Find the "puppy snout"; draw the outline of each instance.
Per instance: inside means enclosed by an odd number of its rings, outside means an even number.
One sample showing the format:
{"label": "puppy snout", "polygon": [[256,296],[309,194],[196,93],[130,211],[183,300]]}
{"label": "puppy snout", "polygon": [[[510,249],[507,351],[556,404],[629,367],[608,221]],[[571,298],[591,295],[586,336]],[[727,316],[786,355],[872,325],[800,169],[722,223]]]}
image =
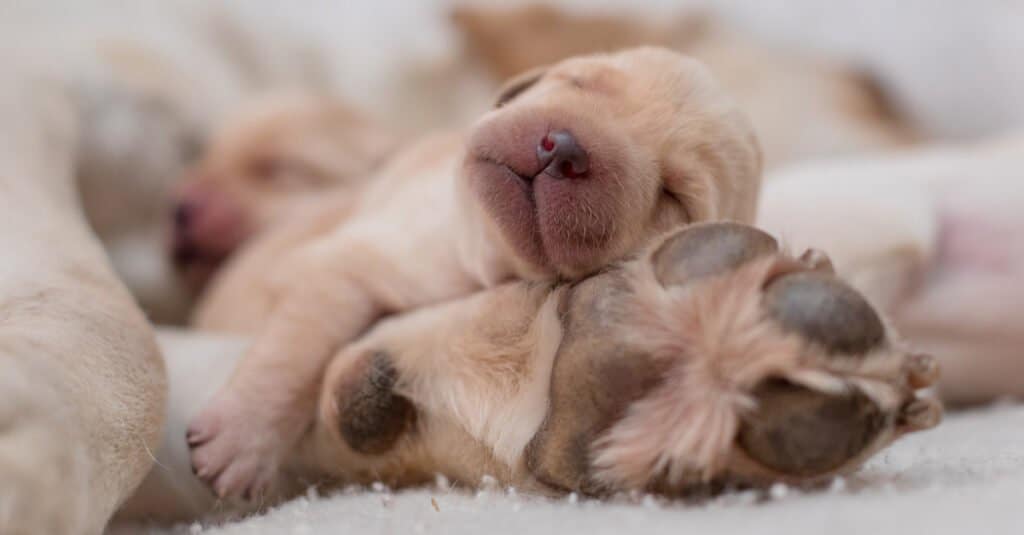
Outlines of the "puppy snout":
{"label": "puppy snout", "polygon": [[200,261],[208,263],[217,263],[229,254],[246,236],[244,214],[229,196],[199,184],[189,183],[181,188],[177,194],[170,212],[167,217],[170,237],[169,252],[173,261],[180,267],[185,267]]}
{"label": "puppy snout", "polygon": [[542,172],[558,178],[583,178],[589,170],[589,156],[572,134],[564,130],[549,132],[542,138],[537,147],[537,154]]}

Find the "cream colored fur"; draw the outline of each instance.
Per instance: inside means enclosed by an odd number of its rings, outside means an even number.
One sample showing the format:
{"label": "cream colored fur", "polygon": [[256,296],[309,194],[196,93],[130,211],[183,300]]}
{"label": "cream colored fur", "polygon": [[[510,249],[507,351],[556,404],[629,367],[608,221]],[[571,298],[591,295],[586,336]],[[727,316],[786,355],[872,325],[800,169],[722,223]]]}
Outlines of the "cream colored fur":
{"label": "cream colored fur", "polygon": [[72,101],[62,87],[43,77],[33,77],[11,65],[0,81],[0,114],[5,118],[0,138],[0,187],[8,230],[1,240],[6,253],[0,265],[0,423],[0,532],[7,534],[100,534],[113,511],[127,498],[151,466],[161,424],[165,391],[163,366],[149,325],[129,294],[115,276],[96,237],[88,230],[77,195],[73,169],[82,131]]}
{"label": "cream colored fur", "polygon": [[[483,117],[467,140],[460,134],[433,135],[414,145],[387,165],[358,198],[352,212],[332,228],[318,228],[309,239],[283,254],[272,246],[238,266],[262,264],[263,272],[247,269],[250,293],[261,305],[250,307],[244,291],[229,294],[241,302],[207,303],[199,317],[210,325],[231,323],[208,312],[218,310],[229,318],[236,310],[270,310],[247,357],[241,361],[231,382],[194,421],[190,436],[196,468],[224,496],[261,492],[273,480],[276,468],[308,423],[315,387],[332,352],[353,340],[383,314],[403,311],[467,295],[510,278],[546,279],[558,276],[576,278],[628,253],[651,237],[679,222],[711,219],[749,220],[753,215],[760,179],[760,156],[756,140],[743,116],[697,62],[660,49],[637,49],[610,55],[576,58],[553,68],[548,75],[512,103],[502,106]],[[540,226],[549,254],[560,253],[585,241],[587,230],[608,236],[581,263],[540,263],[521,249],[523,238],[534,243],[539,239],[507,219],[502,224],[495,212],[505,207],[502,203],[487,204],[505,192],[488,190],[515,187],[495,174],[509,170],[516,158],[505,151],[521,150],[529,162],[536,162],[536,146],[547,131],[510,143],[501,141],[520,130],[529,132],[536,122],[534,110],[575,129],[577,136],[588,136],[592,161],[601,162],[612,170],[579,183],[602,187],[589,203],[584,195],[551,194],[547,222],[553,230]],[[579,241],[559,225],[599,218],[599,228],[585,228]],[[581,91],[566,83],[569,78],[589,85]],[[516,221],[542,216],[525,212],[513,216]],[[623,120],[611,122],[607,112]]]}

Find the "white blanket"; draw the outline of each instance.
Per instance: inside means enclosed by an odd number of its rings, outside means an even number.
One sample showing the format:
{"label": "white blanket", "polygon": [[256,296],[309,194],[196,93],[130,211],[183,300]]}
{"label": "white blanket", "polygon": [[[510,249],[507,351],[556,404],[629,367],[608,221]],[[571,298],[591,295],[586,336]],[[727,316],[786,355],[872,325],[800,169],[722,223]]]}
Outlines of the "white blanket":
{"label": "white blanket", "polygon": [[190,534],[419,534],[559,534],[563,533],[610,534],[725,534],[794,535],[828,533],[832,535],[870,533],[875,535],[921,533],[932,535],[977,533],[987,535],[1021,533],[1024,510],[1024,406],[999,406],[950,415],[942,427],[906,438],[873,459],[865,468],[847,479],[834,482],[831,488],[810,492],[778,487],[766,493],[745,492],[726,495],[704,504],[667,503],[644,495],[607,502],[569,498],[555,501],[519,495],[509,489],[495,489],[474,494],[440,488],[400,492],[368,489],[320,497],[313,494],[291,501],[263,515],[219,526],[195,524],[164,528],[121,527],[117,533]]}

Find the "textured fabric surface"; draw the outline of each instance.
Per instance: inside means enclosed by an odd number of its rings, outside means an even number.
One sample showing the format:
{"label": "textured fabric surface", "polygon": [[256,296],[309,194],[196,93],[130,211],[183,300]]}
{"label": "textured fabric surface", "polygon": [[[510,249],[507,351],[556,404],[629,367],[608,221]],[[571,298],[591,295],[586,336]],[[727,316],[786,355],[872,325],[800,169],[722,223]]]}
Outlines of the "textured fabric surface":
{"label": "textured fabric surface", "polygon": [[702,504],[665,503],[649,496],[626,497],[608,503],[571,497],[557,501],[518,495],[512,490],[500,489],[471,493],[435,488],[392,493],[384,489],[353,490],[328,496],[310,495],[285,504],[265,514],[228,524],[123,529],[117,533],[190,534],[389,534],[393,533],[482,534],[641,533],[645,535],[665,533],[720,534],[746,533],[795,535],[808,534],[905,534],[1022,533],[1024,516],[1024,406],[997,406],[950,415],[940,428],[904,439],[871,460],[862,471],[819,491],[800,491],[779,486],[763,493],[732,493]]}

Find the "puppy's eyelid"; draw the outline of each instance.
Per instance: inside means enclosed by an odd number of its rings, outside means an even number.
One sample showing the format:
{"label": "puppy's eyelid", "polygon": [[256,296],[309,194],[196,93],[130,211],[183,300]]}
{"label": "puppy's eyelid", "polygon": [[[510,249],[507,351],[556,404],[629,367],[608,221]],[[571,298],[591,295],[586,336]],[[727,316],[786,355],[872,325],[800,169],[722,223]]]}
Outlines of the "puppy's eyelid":
{"label": "puppy's eyelid", "polygon": [[518,76],[507,82],[500,91],[495,103],[495,108],[499,108],[515,98],[536,84],[546,74],[546,68],[536,68]]}
{"label": "puppy's eyelid", "polygon": [[662,193],[667,196],[678,204],[679,204],[683,212],[685,221],[689,223],[695,222],[694,221],[688,202],[683,198],[670,191],[667,187],[662,187]]}

